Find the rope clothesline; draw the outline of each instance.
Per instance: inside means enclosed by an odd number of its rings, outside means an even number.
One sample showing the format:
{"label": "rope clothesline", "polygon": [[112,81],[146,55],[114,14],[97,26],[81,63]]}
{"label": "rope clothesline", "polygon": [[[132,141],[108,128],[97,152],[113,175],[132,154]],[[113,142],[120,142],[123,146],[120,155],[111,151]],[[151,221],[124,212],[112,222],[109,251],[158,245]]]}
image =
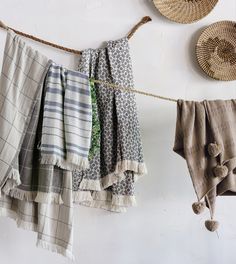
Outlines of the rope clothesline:
{"label": "rope clothesline", "polygon": [[[80,55],[82,52],[79,50],[74,49],[65,47],[64,46],[53,43],[37,37],[30,34],[25,33],[13,28],[8,26],[1,21],[0,22],[0,27],[6,30],[10,29],[14,31],[17,34],[22,36],[33,40],[49,46],[65,51],[71,53],[78,55]],[[130,39],[138,29],[138,28],[152,20],[149,16],[145,16],[135,25],[127,35],[127,38]]]}
{"label": "rope clothesline", "polygon": [[158,99],[174,102],[177,102],[177,100],[173,98],[165,97],[160,95],[147,92],[146,92],[132,88],[133,87],[123,87],[119,85],[117,85],[113,83],[109,83],[104,81],[93,79],[91,79],[92,82],[104,85],[105,86],[115,89],[120,90],[127,92],[131,92],[147,96],[152,97]]}
{"label": "rope clothesline", "polygon": [[[13,31],[17,34],[22,36],[52,47],[71,53],[78,55],[80,55],[82,51],[74,49],[65,47],[48,41],[42,39],[26,33],[22,32],[11,27],[9,27],[1,21],[0,22],[0,28],[7,30],[9,29]],[[131,87],[123,87],[119,85],[112,83],[106,82],[101,80],[97,80],[92,78],[91,81],[98,84],[101,84],[110,88],[115,89],[122,90],[122,91],[135,93],[151,97],[158,99],[174,102],[177,102],[177,100],[172,98],[166,97],[160,95],[142,91],[140,90],[135,89]],[[129,39],[133,36],[138,29],[138,28],[152,20],[149,16],[145,16],[134,26],[128,34],[127,37]]]}

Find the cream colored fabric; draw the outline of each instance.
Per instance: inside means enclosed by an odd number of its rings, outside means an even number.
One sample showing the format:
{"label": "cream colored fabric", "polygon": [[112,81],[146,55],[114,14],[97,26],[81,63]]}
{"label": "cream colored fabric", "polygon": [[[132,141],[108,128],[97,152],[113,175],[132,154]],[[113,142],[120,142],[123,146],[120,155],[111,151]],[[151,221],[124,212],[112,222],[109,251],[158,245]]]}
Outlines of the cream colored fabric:
{"label": "cream colored fabric", "polygon": [[20,184],[20,180],[19,171],[13,167],[14,162],[18,155],[24,137],[31,118],[34,107],[42,92],[42,82],[48,68],[49,60],[44,56],[33,50],[24,43],[14,32],[9,30],[7,36],[4,52],[3,63],[0,81],[0,163],[0,190],[6,182],[10,188]]}
{"label": "cream colored fabric", "polygon": [[[48,167],[43,167],[40,174],[38,173],[39,157],[35,155],[39,141],[36,135],[36,131],[39,124],[39,110],[41,103],[41,96],[43,93],[43,81],[51,61],[29,46],[17,35],[12,31],[8,31],[3,61],[3,67],[0,84],[0,183],[3,187],[0,191],[0,216],[5,216],[13,218],[16,222],[18,227],[35,231],[38,234],[37,245],[44,248],[64,255],[73,260],[72,248],[73,238],[73,209],[72,172],[61,169],[58,173]],[[54,175],[49,180],[45,180],[45,176],[50,176],[50,172]],[[59,187],[59,192],[54,192],[55,187]],[[50,181],[52,179],[56,181]]]}

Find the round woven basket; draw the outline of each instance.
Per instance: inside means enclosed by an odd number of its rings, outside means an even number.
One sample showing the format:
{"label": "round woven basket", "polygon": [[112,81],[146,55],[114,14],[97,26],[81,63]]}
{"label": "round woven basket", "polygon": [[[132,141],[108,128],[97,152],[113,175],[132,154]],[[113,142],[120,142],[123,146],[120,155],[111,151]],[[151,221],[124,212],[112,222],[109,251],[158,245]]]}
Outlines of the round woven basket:
{"label": "round woven basket", "polygon": [[169,19],[176,22],[181,23],[187,24],[188,23],[192,23],[199,20],[209,14],[215,6],[217,4],[218,0],[153,0],[154,3],[156,7],[160,12],[163,15]]}
{"label": "round woven basket", "polygon": [[208,27],[203,31],[198,40],[196,48],[196,53],[198,62],[200,66],[206,74],[215,79],[227,81],[236,80],[236,22],[230,21],[221,21],[213,24]]}

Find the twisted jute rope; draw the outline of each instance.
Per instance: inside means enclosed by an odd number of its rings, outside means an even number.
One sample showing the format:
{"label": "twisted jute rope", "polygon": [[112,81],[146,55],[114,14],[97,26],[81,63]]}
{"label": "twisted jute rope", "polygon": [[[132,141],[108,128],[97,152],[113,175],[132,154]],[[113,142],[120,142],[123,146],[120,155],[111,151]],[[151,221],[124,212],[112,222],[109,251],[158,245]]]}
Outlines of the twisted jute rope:
{"label": "twisted jute rope", "polygon": [[[64,46],[53,43],[37,37],[20,31],[11,27],[9,27],[1,21],[0,22],[0,27],[6,30],[10,29],[16,33],[17,34],[22,36],[33,40],[49,46],[74,54],[79,55],[81,54],[81,51],[79,50],[74,49],[65,47]],[[149,16],[145,16],[133,27],[129,33],[128,32],[127,38],[130,39],[139,28],[143,25],[147,23],[152,20]]]}
{"label": "twisted jute rope", "polygon": [[152,97],[158,99],[174,102],[177,102],[177,100],[172,98],[166,97],[156,94],[150,93],[143,91],[135,89],[131,87],[123,87],[119,85],[113,84],[115,83],[110,83],[99,80],[93,79],[90,80],[93,82],[99,84],[101,84],[110,88],[120,90],[131,93],[136,93],[138,94],[147,96]]}
{"label": "twisted jute rope", "polygon": [[[133,87],[123,87],[119,85],[116,85],[116,84],[103,81],[94,79],[91,79],[92,82],[99,84],[101,84],[109,88],[114,89],[120,90],[131,93],[134,93],[159,99],[173,102],[177,102],[177,100],[172,98],[161,96],[156,94],[150,93],[132,88]],[[10,29],[12,30],[17,34],[41,43],[61,50],[78,55],[80,55],[82,51],[65,47],[45,40],[39,38],[34,36],[20,31],[13,28],[9,27],[6,25],[1,21],[0,22],[0,27],[6,30]],[[128,34],[127,37],[129,39],[133,36],[138,29],[138,28],[152,20],[149,16],[145,16],[134,26]]]}

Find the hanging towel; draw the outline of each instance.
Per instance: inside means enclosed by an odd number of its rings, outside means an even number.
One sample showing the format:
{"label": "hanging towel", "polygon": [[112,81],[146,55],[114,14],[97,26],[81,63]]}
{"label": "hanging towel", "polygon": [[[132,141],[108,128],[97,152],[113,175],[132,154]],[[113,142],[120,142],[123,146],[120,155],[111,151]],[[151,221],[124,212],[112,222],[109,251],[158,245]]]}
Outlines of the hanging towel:
{"label": "hanging towel", "polygon": [[[40,164],[39,160],[40,156],[40,151],[38,147],[42,134],[43,108],[45,95],[44,82],[47,72],[52,62],[26,44],[23,39],[13,32],[9,30],[7,34],[3,65],[3,72],[1,78],[3,84],[0,88],[1,96],[5,93],[6,86],[9,86],[9,94],[5,97],[5,101],[1,101],[2,105],[11,100],[15,101],[18,111],[21,113],[29,107],[30,98],[36,93],[29,114],[21,122],[25,127],[24,131],[20,134],[21,142],[14,156],[10,156],[10,152],[8,158],[12,160],[8,168],[9,172],[13,171],[17,181],[12,181],[14,180],[12,176],[8,178],[1,188],[0,207],[0,215],[13,218],[17,223],[18,227],[35,231],[38,235],[37,245],[44,248],[64,255],[73,259],[72,249],[73,237],[72,172],[47,164]],[[2,122],[2,126],[0,126],[0,137],[3,138],[3,133],[7,127],[8,123]],[[11,110],[15,108],[7,106],[8,113],[12,114]],[[13,128],[19,128],[21,125],[15,122]],[[17,104],[22,101],[22,106]],[[5,76],[9,76],[7,80]],[[11,139],[10,143],[14,143]],[[6,82],[3,82],[5,77]]]}
{"label": "hanging towel", "polygon": [[0,190],[6,184],[10,188],[20,184],[20,178],[19,171],[15,168],[13,168],[13,164],[19,154],[20,148],[32,115],[33,110],[38,99],[41,95],[42,91],[42,83],[50,62],[46,57],[33,50],[25,45],[24,41],[17,37],[13,31],[8,30],[4,53],[2,70],[0,80],[0,152]]}
{"label": "hanging towel", "polygon": [[92,111],[91,96],[88,76],[79,72],[68,70],[54,63],[50,67],[46,79],[46,93],[44,107],[41,148],[41,164],[47,164],[56,165],[61,168],[69,170],[81,170],[89,168],[88,158],[91,141],[92,119]]}
{"label": "hanging towel", "polygon": [[[205,222],[206,228],[211,231],[215,231],[219,224],[214,219],[216,196],[221,195],[236,195],[236,132],[236,100],[221,100],[197,102],[178,100],[177,113],[176,134],[175,138],[174,151],[180,155],[186,160],[198,201],[193,204],[193,209],[196,214],[202,213],[205,204],[210,208],[211,219]],[[200,200],[205,199],[205,201]]]}
{"label": "hanging towel", "polygon": [[[134,94],[126,92],[115,90],[102,85],[95,84],[95,89],[96,93],[101,131],[100,140],[100,152],[96,153],[90,162],[90,169],[82,172],[73,172],[73,181],[74,199],[83,205],[102,208],[117,212],[125,211],[126,207],[135,205],[134,185],[135,180],[146,173],[146,167],[143,158],[143,153],[141,141],[139,121],[138,120],[136,103]],[[97,49],[88,49],[82,52],[78,70],[86,74],[91,78],[113,83],[126,87],[133,87],[133,78],[131,60],[129,49],[128,38],[123,38],[116,41],[109,41],[103,48]]]}
{"label": "hanging towel", "polygon": [[100,132],[101,134],[100,122],[98,114],[98,109],[97,100],[94,82],[91,79],[90,81],[91,94],[92,106],[92,131],[91,140],[91,144],[89,152],[89,160],[91,160],[95,155],[97,153],[100,151]]}
{"label": "hanging towel", "polygon": [[37,233],[37,246],[60,254],[70,259],[74,260],[73,251],[73,215],[74,211],[73,207],[72,190],[72,176],[70,171],[64,171],[62,187],[63,190],[61,196],[62,196],[63,204],[48,203],[39,203],[13,198],[4,194],[3,193],[0,199],[0,216],[3,216],[11,218],[16,221],[17,227],[20,228],[33,231]]}

